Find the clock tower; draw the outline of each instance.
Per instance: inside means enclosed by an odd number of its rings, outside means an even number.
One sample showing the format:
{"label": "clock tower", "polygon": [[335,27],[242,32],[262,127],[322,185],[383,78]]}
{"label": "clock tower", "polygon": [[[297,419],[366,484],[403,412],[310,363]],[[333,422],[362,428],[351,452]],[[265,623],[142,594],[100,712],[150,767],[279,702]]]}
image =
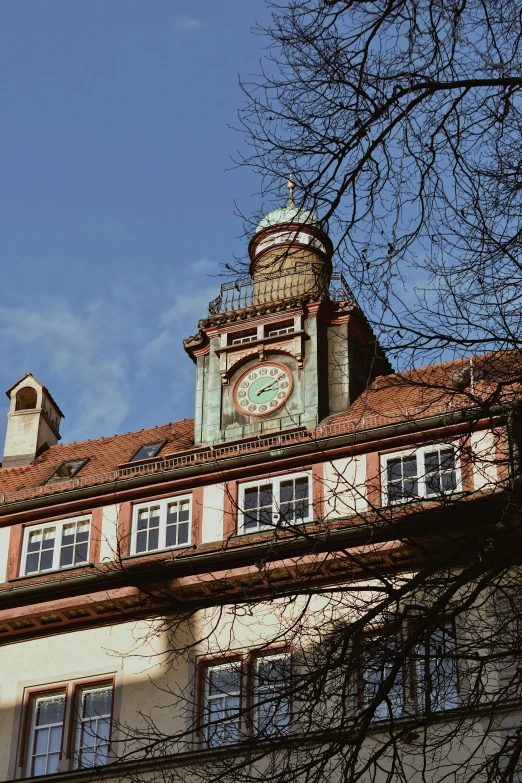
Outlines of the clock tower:
{"label": "clock tower", "polygon": [[266,215],[259,224],[249,246],[250,263],[249,276],[221,285],[220,295],[210,303],[208,316],[199,321],[199,334],[184,341],[184,347],[197,365],[195,428],[195,445],[234,440],[299,427],[313,428],[329,416],[346,410],[376,376],[391,373],[391,368],[368,323],[341,274],[332,272],[333,245],[317,214],[295,206],[293,195],[294,183],[290,180],[288,205]]}

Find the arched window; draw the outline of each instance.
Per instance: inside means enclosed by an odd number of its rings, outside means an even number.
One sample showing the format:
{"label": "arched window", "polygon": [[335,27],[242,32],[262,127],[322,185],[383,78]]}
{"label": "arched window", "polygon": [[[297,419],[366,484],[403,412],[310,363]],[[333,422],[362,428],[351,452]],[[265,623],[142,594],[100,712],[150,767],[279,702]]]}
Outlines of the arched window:
{"label": "arched window", "polygon": [[35,389],[31,387],[24,387],[17,392],[16,399],[16,404],[15,411],[35,409],[37,405],[37,393]]}

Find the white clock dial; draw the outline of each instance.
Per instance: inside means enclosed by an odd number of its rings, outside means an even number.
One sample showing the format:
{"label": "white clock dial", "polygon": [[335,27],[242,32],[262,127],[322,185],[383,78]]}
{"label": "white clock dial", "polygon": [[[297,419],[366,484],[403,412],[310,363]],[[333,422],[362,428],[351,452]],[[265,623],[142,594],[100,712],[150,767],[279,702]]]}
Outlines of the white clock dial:
{"label": "white clock dial", "polygon": [[232,400],[237,409],[249,416],[264,416],[276,411],[286,403],[292,392],[293,386],[293,377],[288,368],[281,364],[273,362],[262,362],[243,372],[237,380],[232,390]]}

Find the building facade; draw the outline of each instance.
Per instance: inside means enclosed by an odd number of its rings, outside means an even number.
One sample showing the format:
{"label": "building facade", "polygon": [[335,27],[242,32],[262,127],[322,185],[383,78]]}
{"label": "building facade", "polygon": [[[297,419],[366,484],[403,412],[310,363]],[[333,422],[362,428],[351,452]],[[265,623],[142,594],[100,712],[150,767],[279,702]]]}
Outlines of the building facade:
{"label": "building facade", "polygon": [[[414,745],[427,709],[437,716],[430,725],[459,719],[471,676],[456,654],[470,637],[470,622],[440,609],[422,649],[416,642],[400,657],[394,647],[398,633],[383,634],[383,585],[392,585],[397,594],[431,563],[430,590],[437,572],[447,573],[449,548],[457,572],[485,538],[475,520],[505,516],[506,494],[516,468],[511,408],[517,389],[509,384],[490,402],[501,368],[491,359],[460,360],[395,374],[343,276],[332,272],[332,243],[318,217],[295,206],[291,187],[288,206],[264,217],[250,244],[250,276],[225,285],[185,347],[196,368],[195,419],[80,443],[59,444],[61,411],[46,388],[29,373],[9,389],[8,425],[0,483],[0,660],[3,673],[0,694],[0,776],[4,781],[50,775],[69,780],[98,775],[116,779],[180,778],[232,774],[222,753],[258,750],[261,767],[248,775],[278,777],[268,762],[297,736],[303,748],[319,731],[321,748],[333,740],[327,730],[346,726],[346,737],[331,754],[332,772],[315,771],[315,779],[343,777],[342,747],[371,706],[357,757],[362,766],[393,728],[404,738],[401,773],[407,780],[436,779],[441,765]],[[363,664],[348,652],[344,675],[354,687],[341,694],[333,688],[332,638],[366,612],[364,640],[375,647]],[[478,770],[506,734],[502,721],[488,734],[468,714],[466,732]],[[446,740],[438,750],[456,771],[462,763],[462,744]],[[310,718],[304,693],[312,691],[311,660],[324,689]],[[475,629],[489,615],[470,601],[466,609]],[[492,667],[484,691],[498,686],[500,673]],[[393,758],[378,750],[385,778]],[[420,593],[410,590],[399,612]],[[428,709],[423,682],[431,680]],[[301,769],[290,753],[284,763]],[[395,666],[392,684],[381,688]]]}

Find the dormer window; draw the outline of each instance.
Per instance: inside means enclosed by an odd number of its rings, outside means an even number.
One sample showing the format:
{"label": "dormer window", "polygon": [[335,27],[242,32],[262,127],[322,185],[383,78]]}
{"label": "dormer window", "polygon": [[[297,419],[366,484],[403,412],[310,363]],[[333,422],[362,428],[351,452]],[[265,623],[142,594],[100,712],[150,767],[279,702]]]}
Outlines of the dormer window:
{"label": "dormer window", "polygon": [[160,441],[152,443],[141,445],[138,449],[132,456],[129,461],[130,462],[138,461],[155,457],[159,452],[165,443],[166,441],[165,439]]}
{"label": "dormer window", "polygon": [[68,460],[61,463],[61,464],[47,480],[47,483],[53,482],[61,480],[65,480],[73,478],[88,461],[87,457],[82,459]]}

